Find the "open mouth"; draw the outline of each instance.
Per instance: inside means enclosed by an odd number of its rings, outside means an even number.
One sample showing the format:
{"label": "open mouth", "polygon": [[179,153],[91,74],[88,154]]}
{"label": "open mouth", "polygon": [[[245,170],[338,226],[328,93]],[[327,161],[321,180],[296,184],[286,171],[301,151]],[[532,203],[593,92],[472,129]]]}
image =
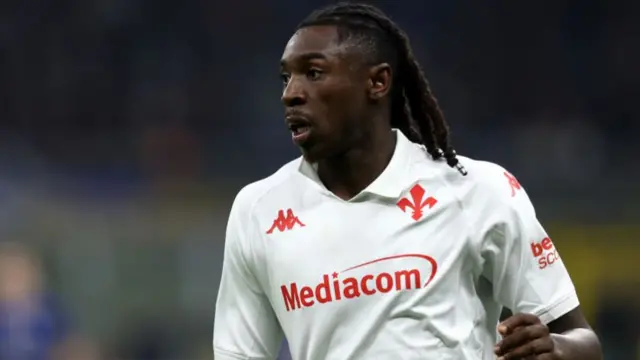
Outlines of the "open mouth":
{"label": "open mouth", "polygon": [[291,125],[290,128],[292,136],[293,141],[297,144],[300,145],[305,142],[308,138],[311,130],[311,127],[307,125],[297,124],[299,125]]}
{"label": "open mouth", "polygon": [[292,116],[285,118],[292,135],[292,139],[296,144],[300,145],[307,140],[311,131],[312,127],[309,120],[304,117]]}
{"label": "open mouth", "polygon": [[301,124],[294,124],[296,125],[292,125],[289,127],[293,136],[300,136],[306,133],[310,130],[310,126]]}

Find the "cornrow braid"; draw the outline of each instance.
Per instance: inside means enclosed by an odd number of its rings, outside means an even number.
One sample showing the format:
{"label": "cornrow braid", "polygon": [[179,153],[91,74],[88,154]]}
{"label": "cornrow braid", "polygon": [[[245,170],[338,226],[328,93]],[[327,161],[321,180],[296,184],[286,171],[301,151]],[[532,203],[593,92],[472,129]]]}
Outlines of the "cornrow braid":
{"label": "cornrow braid", "polygon": [[388,61],[393,68],[395,77],[391,92],[391,126],[400,130],[412,141],[423,145],[434,160],[444,158],[448,165],[458,170],[463,176],[468,173],[460,163],[450,140],[450,130],[442,111],[419,64],[414,55],[408,38],[404,31],[379,9],[371,5],[355,3],[339,3],[315,11],[298,25],[298,29],[316,25],[337,25],[340,41],[350,40],[359,42],[370,55],[372,64]]}

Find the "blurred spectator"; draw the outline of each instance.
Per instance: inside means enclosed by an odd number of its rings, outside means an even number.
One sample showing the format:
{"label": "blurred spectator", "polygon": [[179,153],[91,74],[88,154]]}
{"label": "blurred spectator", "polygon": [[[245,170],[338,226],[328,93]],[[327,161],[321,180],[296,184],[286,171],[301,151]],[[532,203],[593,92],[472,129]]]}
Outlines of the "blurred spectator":
{"label": "blurred spectator", "polygon": [[51,358],[56,347],[68,338],[69,332],[69,323],[64,313],[51,294],[47,294],[43,289],[41,268],[38,259],[25,247],[12,243],[0,244],[0,359],[15,360],[42,360]]}

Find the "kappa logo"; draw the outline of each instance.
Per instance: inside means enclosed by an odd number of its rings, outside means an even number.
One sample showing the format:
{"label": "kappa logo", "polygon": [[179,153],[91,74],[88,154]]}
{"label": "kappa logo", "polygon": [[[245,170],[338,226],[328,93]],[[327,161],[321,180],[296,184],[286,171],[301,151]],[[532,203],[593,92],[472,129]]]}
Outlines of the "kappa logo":
{"label": "kappa logo", "polygon": [[291,230],[297,225],[301,227],[305,226],[293,212],[292,209],[287,209],[286,214],[284,210],[279,210],[277,218],[274,220],[273,224],[270,229],[265,234],[272,234],[276,229],[280,232]]}
{"label": "kappa logo", "polygon": [[505,170],[504,175],[507,178],[509,186],[511,187],[511,192],[512,192],[511,196],[513,197],[517,194],[515,193],[522,188],[515,176],[506,171]]}
{"label": "kappa logo", "polygon": [[410,199],[405,197],[400,200],[397,205],[403,212],[407,212],[409,208],[412,212],[412,218],[416,221],[420,220],[423,215],[423,209],[427,207],[430,209],[434,207],[437,203],[437,199],[430,196],[423,200],[425,196],[426,192],[423,187],[417,184],[409,191]]}

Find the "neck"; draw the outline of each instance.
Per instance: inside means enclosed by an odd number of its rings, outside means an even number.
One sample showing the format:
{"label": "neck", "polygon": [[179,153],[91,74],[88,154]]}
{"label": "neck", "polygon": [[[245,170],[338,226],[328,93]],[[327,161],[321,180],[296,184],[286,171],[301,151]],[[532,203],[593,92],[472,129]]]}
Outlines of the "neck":
{"label": "neck", "polygon": [[397,138],[393,132],[387,129],[384,131],[374,132],[369,139],[341,154],[318,162],[318,176],[328,190],[343,199],[351,199],[372,183],[385,170],[393,155]]}

